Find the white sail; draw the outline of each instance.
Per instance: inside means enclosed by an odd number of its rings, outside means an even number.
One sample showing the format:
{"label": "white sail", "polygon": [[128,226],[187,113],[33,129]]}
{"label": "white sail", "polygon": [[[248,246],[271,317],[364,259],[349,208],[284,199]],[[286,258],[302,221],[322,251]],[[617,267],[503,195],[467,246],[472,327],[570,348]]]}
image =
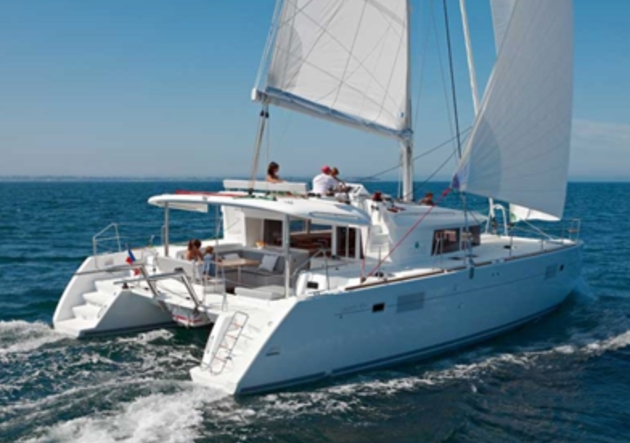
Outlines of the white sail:
{"label": "white sail", "polygon": [[516,4],[478,115],[454,179],[454,186],[461,190],[482,196],[503,200],[561,218],[564,210],[570,145],[573,72],[573,15],[571,0],[518,0]]}
{"label": "white sail", "polygon": [[555,222],[560,220],[560,218],[538,211],[528,208],[514,204],[510,204],[509,209],[510,217],[510,221],[514,223],[521,221],[534,220],[538,220]]}
{"label": "white sail", "polygon": [[490,0],[491,5],[492,17],[494,31],[496,51],[498,53],[505,36],[513,10],[517,0]]}
{"label": "white sail", "polygon": [[261,91],[256,90],[253,98],[302,112],[403,139],[410,139],[411,113],[409,94],[409,55],[408,0],[285,0],[277,21],[265,86]]}

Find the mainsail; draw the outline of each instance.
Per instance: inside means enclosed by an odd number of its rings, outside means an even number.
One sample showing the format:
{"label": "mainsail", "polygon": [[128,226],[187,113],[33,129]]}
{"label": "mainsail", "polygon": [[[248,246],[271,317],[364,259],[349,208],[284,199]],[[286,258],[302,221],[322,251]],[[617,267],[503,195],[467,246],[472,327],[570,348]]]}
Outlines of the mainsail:
{"label": "mainsail", "polygon": [[259,100],[404,140],[411,138],[411,109],[409,95],[409,55],[408,0],[285,0],[276,23],[269,60],[262,60],[268,67],[265,85],[255,91],[254,98]]}
{"label": "mainsail", "polygon": [[561,218],[564,210],[570,146],[573,72],[573,12],[571,0],[516,0],[482,104],[454,179],[454,186],[464,191],[478,195],[503,200]]}

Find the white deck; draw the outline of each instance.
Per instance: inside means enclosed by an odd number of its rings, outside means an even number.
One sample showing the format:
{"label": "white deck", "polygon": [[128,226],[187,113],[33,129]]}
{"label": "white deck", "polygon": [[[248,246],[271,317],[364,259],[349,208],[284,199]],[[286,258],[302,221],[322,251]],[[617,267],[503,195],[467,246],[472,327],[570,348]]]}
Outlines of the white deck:
{"label": "white deck", "polygon": [[[346,280],[345,285],[339,283],[329,290],[335,292],[342,291],[346,285],[354,287],[375,282],[426,276],[467,268],[467,255],[463,250],[453,253],[430,257],[413,264],[403,265],[385,263],[378,269],[385,274],[385,278],[370,277],[361,284],[361,269],[367,274],[379,263],[371,258],[362,265],[361,260],[342,258],[335,260],[327,259],[329,277],[342,278]],[[567,242],[533,239],[504,237],[486,234],[482,236],[482,244],[473,248],[473,262],[477,267],[499,262],[513,260],[559,249],[572,244]],[[225,310],[251,312],[272,312],[288,302],[284,299],[276,300],[261,300],[231,293],[224,295],[222,290],[213,291],[213,282],[204,287],[201,283],[192,285],[202,305],[199,311],[216,314]],[[156,282],[160,294],[157,299],[171,305],[193,310],[195,305],[185,285],[176,279]],[[146,283],[133,283],[128,286],[135,294],[149,298],[154,298]],[[304,272],[325,276],[324,260],[320,258],[312,261],[313,269]],[[326,291],[312,291],[302,295],[306,297]],[[110,279],[110,284],[122,279]],[[154,274],[161,273],[158,267]]]}

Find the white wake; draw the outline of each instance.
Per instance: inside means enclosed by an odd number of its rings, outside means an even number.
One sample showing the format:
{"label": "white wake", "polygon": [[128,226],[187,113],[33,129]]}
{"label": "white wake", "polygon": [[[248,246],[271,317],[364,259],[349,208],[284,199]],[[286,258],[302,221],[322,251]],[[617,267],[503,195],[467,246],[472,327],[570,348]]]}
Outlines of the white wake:
{"label": "white wake", "polygon": [[11,321],[0,321],[0,356],[4,354],[21,353],[32,351],[46,344],[55,342],[63,339],[67,337],[54,331],[49,325],[42,322],[28,322],[21,320],[13,320]]}

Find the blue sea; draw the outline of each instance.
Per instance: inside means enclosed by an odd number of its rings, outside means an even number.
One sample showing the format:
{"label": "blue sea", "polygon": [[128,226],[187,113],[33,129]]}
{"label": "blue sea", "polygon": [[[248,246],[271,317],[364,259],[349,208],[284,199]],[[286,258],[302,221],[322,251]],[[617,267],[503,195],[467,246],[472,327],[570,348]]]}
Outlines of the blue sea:
{"label": "blue sea", "polygon": [[[572,183],[569,187],[565,218],[582,218],[581,238],[585,241],[583,276],[578,288],[557,311],[538,321],[486,343],[434,359],[305,386],[298,389],[257,396],[234,398],[189,382],[188,369],[198,364],[210,330],[174,329],[77,341],[58,334],[49,327],[55,306],[73,272],[92,251],[92,236],[111,222],[119,222],[124,242],[135,248],[147,244],[153,234],[159,239],[163,211],[147,204],[149,196],[178,189],[215,190],[221,185],[211,182],[0,182],[0,442],[11,442],[347,442],[630,442],[630,184]],[[214,236],[214,214],[172,213],[171,235],[177,240]],[[395,183],[372,182],[369,189],[395,193]],[[432,183],[421,189],[440,192],[446,184]],[[458,206],[457,197],[449,196],[443,204]],[[473,200],[470,205],[481,207],[481,201]]]}

